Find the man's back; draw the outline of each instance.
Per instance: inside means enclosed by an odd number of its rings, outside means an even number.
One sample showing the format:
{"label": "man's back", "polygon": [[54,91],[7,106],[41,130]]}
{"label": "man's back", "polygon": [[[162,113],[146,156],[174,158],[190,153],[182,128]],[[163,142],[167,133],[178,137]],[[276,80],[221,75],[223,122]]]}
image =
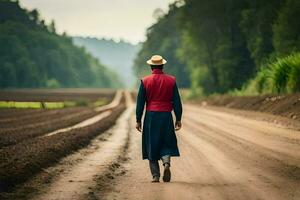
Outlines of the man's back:
{"label": "man's back", "polygon": [[175,81],[176,83],[175,77],[165,74],[160,70],[154,70],[152,74],[143,78],[142,82],[146,92],[146,109],[149,111],[172,111],[173,108],[172,103],[172,98],[173,100]]}

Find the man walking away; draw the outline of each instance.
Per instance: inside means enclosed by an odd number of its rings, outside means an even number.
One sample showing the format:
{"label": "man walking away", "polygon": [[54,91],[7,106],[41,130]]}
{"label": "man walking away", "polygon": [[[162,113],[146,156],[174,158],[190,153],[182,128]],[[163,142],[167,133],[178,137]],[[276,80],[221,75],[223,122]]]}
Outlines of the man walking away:
{"label": "man walking away", "polygon": [[[177,144],[177,140],[175,132],[181,128],[182,105],[176,82],[175,77],[164,73],[163,70],[164,65],[167,61],[158,55],[154,55],[146,62],[151,66],[152,74],[143,78],[141,81],[137,97],[136,112],[136,129],[141,132],[142,130],[142,155],[143,159],[148,159],[151,173],[153,178],[151,182],[159,182],[160,177],[159,160],[161,159],[164,167],[163,180],[165,182],[170,182],[171,178],[170,163],[171,156],[180,156]],[[146,111],[143,123],[143,130],[141,127],[141,120],[143,113],[145,103],[146,105]],[[175,129],[174,128],[174,124],[171,111],[174,110],[176,119],[175,124]]]}

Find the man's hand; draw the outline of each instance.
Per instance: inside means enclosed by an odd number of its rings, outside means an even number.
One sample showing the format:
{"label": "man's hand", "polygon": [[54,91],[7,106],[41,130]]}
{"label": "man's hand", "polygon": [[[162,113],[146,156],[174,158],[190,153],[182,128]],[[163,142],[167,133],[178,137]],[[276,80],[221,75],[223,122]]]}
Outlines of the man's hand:
{"label": "man's hand", "polygon": [[182,125],[181,121],[176,121],[175,124],[175,131],[177,131],[181,129]]}
{"label": "man's hand", "polygon": [[142,129],[141,128],[141,122],[136,122],[136,128],[140,133]]}

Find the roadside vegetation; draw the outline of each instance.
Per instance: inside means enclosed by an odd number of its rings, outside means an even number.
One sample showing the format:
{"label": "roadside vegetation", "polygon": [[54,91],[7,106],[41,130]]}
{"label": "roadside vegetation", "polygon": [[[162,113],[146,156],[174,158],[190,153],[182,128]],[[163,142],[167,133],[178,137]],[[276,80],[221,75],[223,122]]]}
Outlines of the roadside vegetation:
{"label": "roadside vegetation", "polygon": [[286,57],[275,59],[277,60],[273,62],[260,69],[255,77],[251,79],[243,86],[241,90],[236,90],[229,92],[229,94],[236,95],[250,95],[273,94],[290,94],[300,92],[300,53],[296,53],[290,55]]}

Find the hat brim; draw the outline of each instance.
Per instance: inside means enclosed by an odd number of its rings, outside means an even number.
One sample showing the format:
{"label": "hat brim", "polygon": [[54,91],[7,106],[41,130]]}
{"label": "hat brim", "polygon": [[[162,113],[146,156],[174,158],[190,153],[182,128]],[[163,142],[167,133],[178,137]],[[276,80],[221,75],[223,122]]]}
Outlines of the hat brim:
{"label": "hat brim", "polygon": [[150,65],[162,65],[167,63],[167,62],[164,58],[161,63],[153,63],[151,59],[146,62],[146,63]]}

